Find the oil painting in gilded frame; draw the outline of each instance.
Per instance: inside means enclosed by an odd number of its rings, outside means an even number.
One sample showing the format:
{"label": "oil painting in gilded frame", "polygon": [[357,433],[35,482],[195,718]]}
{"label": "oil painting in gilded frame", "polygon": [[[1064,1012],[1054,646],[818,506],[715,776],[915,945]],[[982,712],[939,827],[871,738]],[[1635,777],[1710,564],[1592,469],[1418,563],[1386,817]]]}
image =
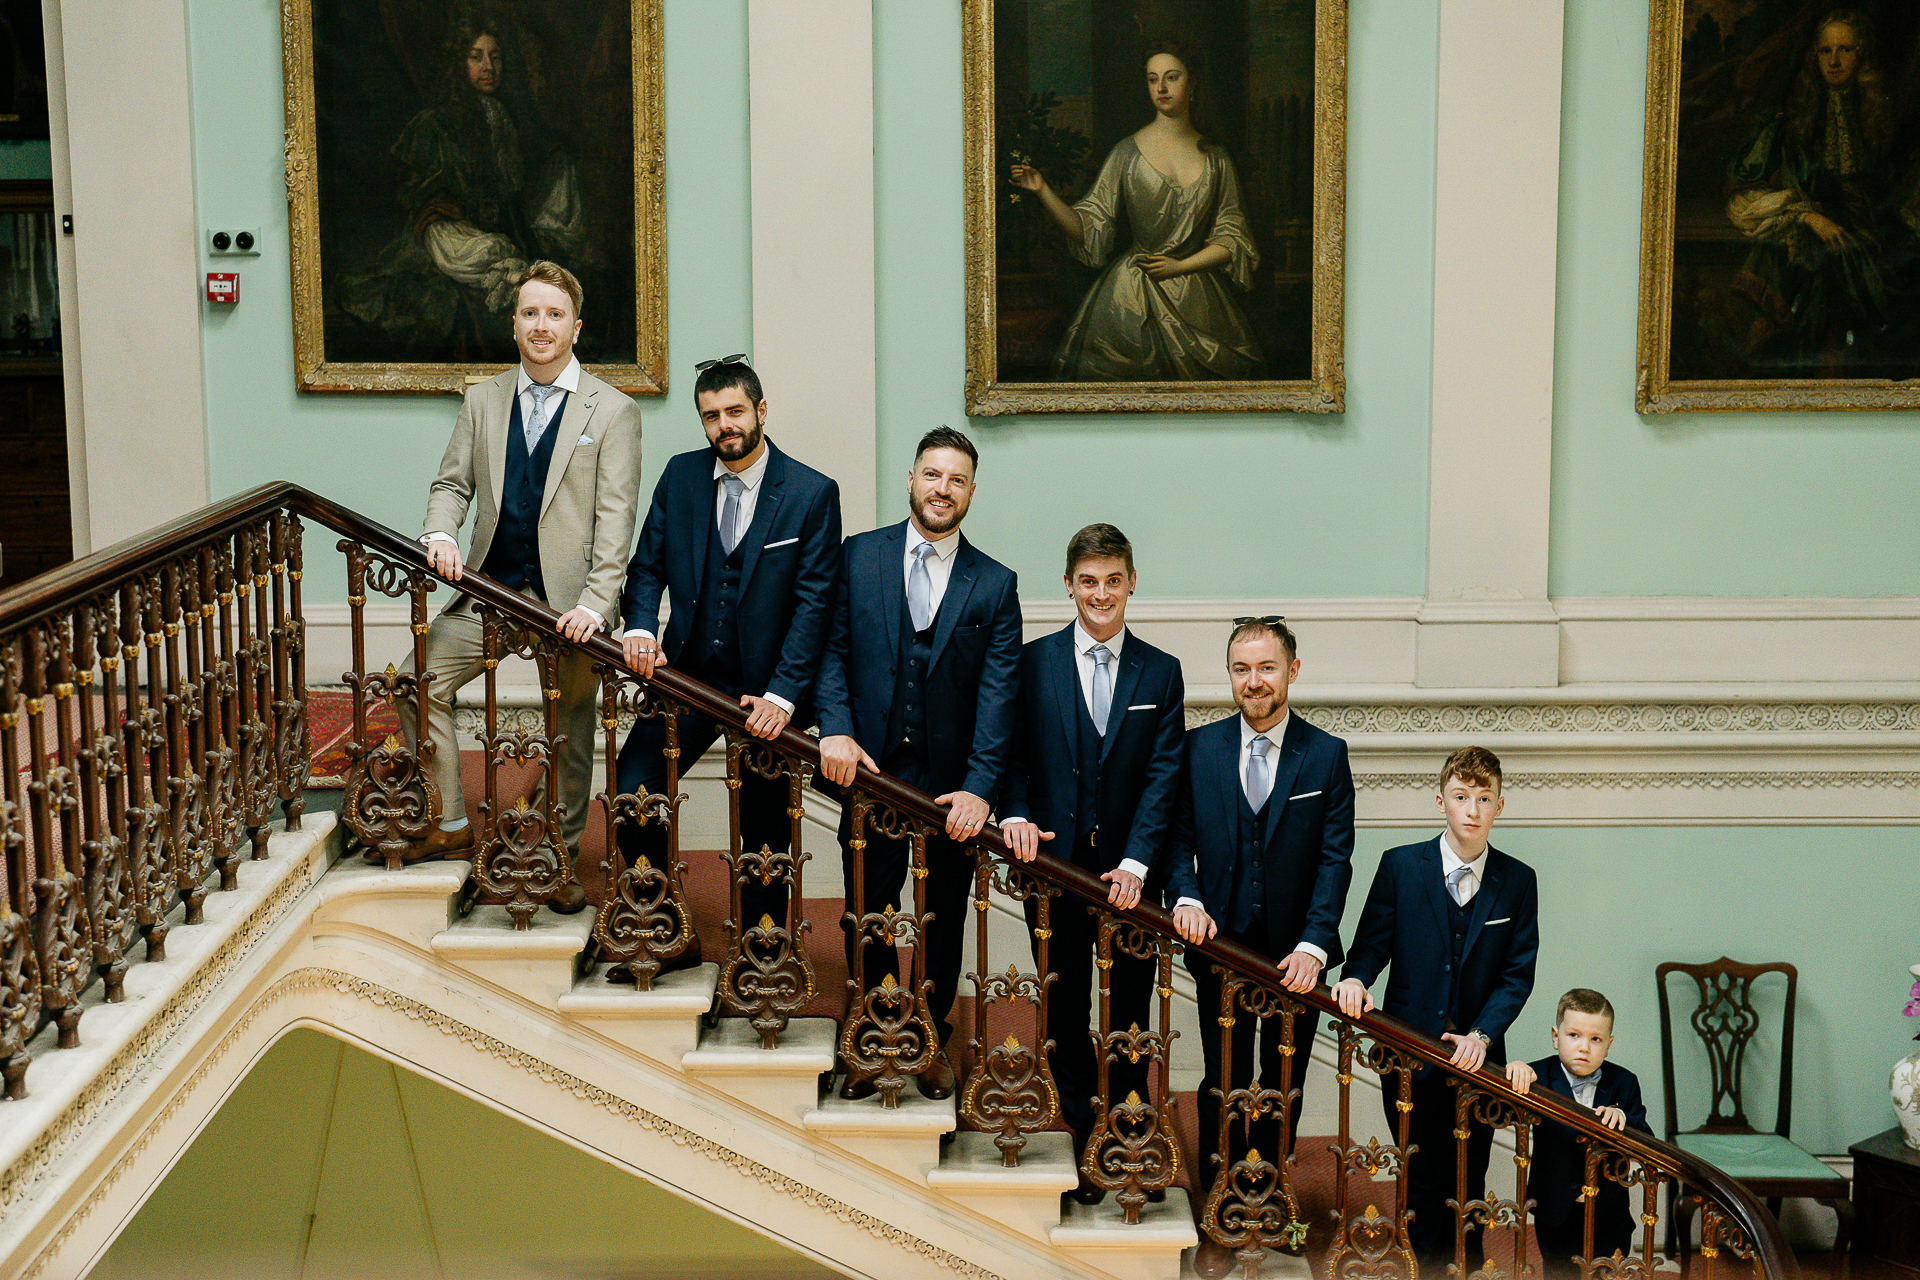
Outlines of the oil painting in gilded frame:
{"label": "oil painting in gilded frame", "polygon": [[531,259],[550,258],[577,274],[585,291],[578,356],[597,376],[631,394],[662,394],[666,387],[664,159],[661,0],[282,0],[286,143],[296,381],[300,391],[457,392],[513,363],[510,277]]}
{"label": "oil painting in gilded frame", "polygon": [[980,416],[1042,412],[1343,411],[1343,295],[1347,0],[964,0],[964,140],[966,173],[967,413]]}
{"label": "oil painting in gilded frame", "polygon": [[1650,0],[1636,406],[1641,412],[1882,409],[1920,407],[1920,8],[1907,0]]}

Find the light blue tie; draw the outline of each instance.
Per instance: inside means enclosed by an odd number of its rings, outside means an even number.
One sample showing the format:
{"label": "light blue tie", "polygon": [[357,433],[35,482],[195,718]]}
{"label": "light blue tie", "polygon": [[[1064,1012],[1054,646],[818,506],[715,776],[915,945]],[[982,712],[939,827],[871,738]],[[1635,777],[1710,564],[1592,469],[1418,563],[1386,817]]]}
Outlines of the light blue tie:
{"label": "light blue tie", "polygon": [[529,388],[534,400],[534,407],[531,421],[524,426],[527,450],[530,456],[535,450],[548,425],[546,406],[549,396],[559,389],[553,384],[529,383]]}
{"label": "light blue tie", "polygon": [[911,621],[916,632],[926,630],[932,621],[931,580],[927,560],[935,552],[931,542],[923,542],[914,550],[915,561],[909,574],[908,591],[908,604]]}
{"label": "light blue tie", "polygon": [[1461,865],[1448,874],[1446,880],[1449,893],[1454,902],[1458,905],[1464,905],[1465,899],[1463,895],[1467,878],[1472,874],[1471,869]]}
{"label": "light blue tie", "polygon": [[740,499],[744,492],[744,482],[736,475],[728,474],[722,477],[725,494],[719,529],[723,550],[727,554],[731,554],[738,542],[738,520]]}
{"label": "light blue tie", "polygon": [[1096,664],[1092,682],[1092,715],[1097,734],[1104,738],[1110,716],[1112,692],[1109,662],[1112,655],[1105,645],[1095,645],[1089,650]]}
{"label": "light blue tie", "polygon": [[1266,802],[1271,785],[1266,757],[1272,743],[1265,735],[1258,735],[1251,741],[1246,780],[1246,795],[1251,808],[1257,813]]}

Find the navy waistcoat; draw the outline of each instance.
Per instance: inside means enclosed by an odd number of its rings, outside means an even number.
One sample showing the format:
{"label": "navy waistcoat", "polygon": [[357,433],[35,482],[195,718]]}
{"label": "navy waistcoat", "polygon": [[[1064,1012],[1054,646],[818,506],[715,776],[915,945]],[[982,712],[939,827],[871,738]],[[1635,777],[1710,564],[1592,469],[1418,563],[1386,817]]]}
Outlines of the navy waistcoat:
{"label": "navy waistcoat", "polygon": [[514,590],[527,589],[544,601],[546,595],[540,562],[539,521],[547,477],[568,396],[556,407],[542,436],[531,456],[527,452],[519,394],[513,395],[499,518],[489,550],[480,572]]}

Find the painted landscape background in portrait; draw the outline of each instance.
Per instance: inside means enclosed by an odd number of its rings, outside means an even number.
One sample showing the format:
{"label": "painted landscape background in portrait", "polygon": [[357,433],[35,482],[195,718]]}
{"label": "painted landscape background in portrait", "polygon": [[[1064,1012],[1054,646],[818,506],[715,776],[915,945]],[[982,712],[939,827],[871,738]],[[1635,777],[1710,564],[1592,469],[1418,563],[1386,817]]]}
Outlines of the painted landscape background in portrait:
{"label": "painted landscape background in portrait", "polygon": [[[431,0],[326,0],[315,5],[315,86],[322,260],[328,265],[325,328],[328,359],[506,363],[516,358],[505,307],[485,305],[479,289],[444,280],[420,248],[421,234],[433,221],[456,219],[511,243],[519,258],[550,256],[580,277],[589,299],[579,350],[584,363],[633,363],[633,163],[631,28],[626,5],[583,0],[476,7]],[[465,74],[466,33],[498,25],[504,73],[492,97],[502,110],[488,112]],[[577,186],[578,210],[550,211],[571,200]]]}
{"label": "painted landscape background in portrait", "polygon": [[[1920,7],[1907,0],[1869,0],[1847,5],[1789,0],[1655,0],[1650,63],[1647,258],[1653,296],[1643,298],[1641,408],[1880,407],[1920,393],[1890,385],[1920,376]],[[1720,389],[1649,386],[1655,384],[1745,382],[1760,386]],[[1670,253],[1671,291],[1659,297],[1659,256]],[[1663,368],[1656,338],[1663,318],[1669,335]],[[1673,140],[1670,158],[1659,143],[1666,127]]]}
{"label": "painted landscape background in portrait", "polygon": [[[1153,116],[1144,74],[1145,49],[1164,40],[1175,41],[1196,60],[1194,122],[1209,142],[1226,153],[1238,175],[1242,209],[1259,260],[1249,288],[1237,298],[1260,352],[1248,380],[1303,380],[1310,369],[1315,37],[1313,0],[1248,0],[1244,3],[1098,0],[1030,0],[995,4],[994,112],[999,174],[1015,163],[1032,163],[1069,205],[1083,197],[1111,150]],[[995,251],[1000,379],[1007,381],[1055,381],[1055,358],[1070,320],[1102,270],[1075,259],[1035,197],[1002,183]],[[1124,253],[1129,242],[1124,228],[1115,238],[1115,253]]]}

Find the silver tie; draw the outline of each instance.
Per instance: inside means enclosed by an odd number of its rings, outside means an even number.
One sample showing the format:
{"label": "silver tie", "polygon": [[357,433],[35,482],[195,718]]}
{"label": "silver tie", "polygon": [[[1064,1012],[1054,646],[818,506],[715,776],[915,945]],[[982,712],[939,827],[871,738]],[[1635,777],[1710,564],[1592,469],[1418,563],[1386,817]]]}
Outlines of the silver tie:
{"label": "silver tie", "polygon": [[1450,872],[1446,879],[1449,894],[1457,905],[1464,905],[1467,899],[1465,895],[1467,879],[1472,873],[1470,867],[1460,866]]}
{"label": "silver tie", "polygon": [[726,492],[719,527],[720,537],[724,554],[731,554],[739,540],[738,523],[740,500],[744,492],[744,483],[737,475],[727,474],[721,478]]}
{"label": "silver tie", "polygon": [[1266,757],[1267,752],[1273,744],[1263,734],[1252,739],[1246,775],[1246,795],[1251,808],[1257,812],[1267,800],[1271,784]]}
{"label": "silver tie", "polygon": [[931,542],[923,542],[914,550],[915,560],[909,574],[908,589],[908,604],[911,621],[916,632],[926,630],[932,621],[931,580],[927,560],[935,552]]}
{"label": "silver tie", "polygon": [[546,406],[549,396],[559,389],[553,384],[529,383],[529,388],[534,400],[532,420],[525,425],[526,444],[529,455],[534,452],[548,425]]}
{"label": "silver tie", "polygon": [[1095,645],[1089,651],[1096,664],[1092,681],[1092,717],[1097,734],[1103,738],[1107,730],[1111,707],[1112,689],[1109,663],[1112,655],[1105,645]]}

